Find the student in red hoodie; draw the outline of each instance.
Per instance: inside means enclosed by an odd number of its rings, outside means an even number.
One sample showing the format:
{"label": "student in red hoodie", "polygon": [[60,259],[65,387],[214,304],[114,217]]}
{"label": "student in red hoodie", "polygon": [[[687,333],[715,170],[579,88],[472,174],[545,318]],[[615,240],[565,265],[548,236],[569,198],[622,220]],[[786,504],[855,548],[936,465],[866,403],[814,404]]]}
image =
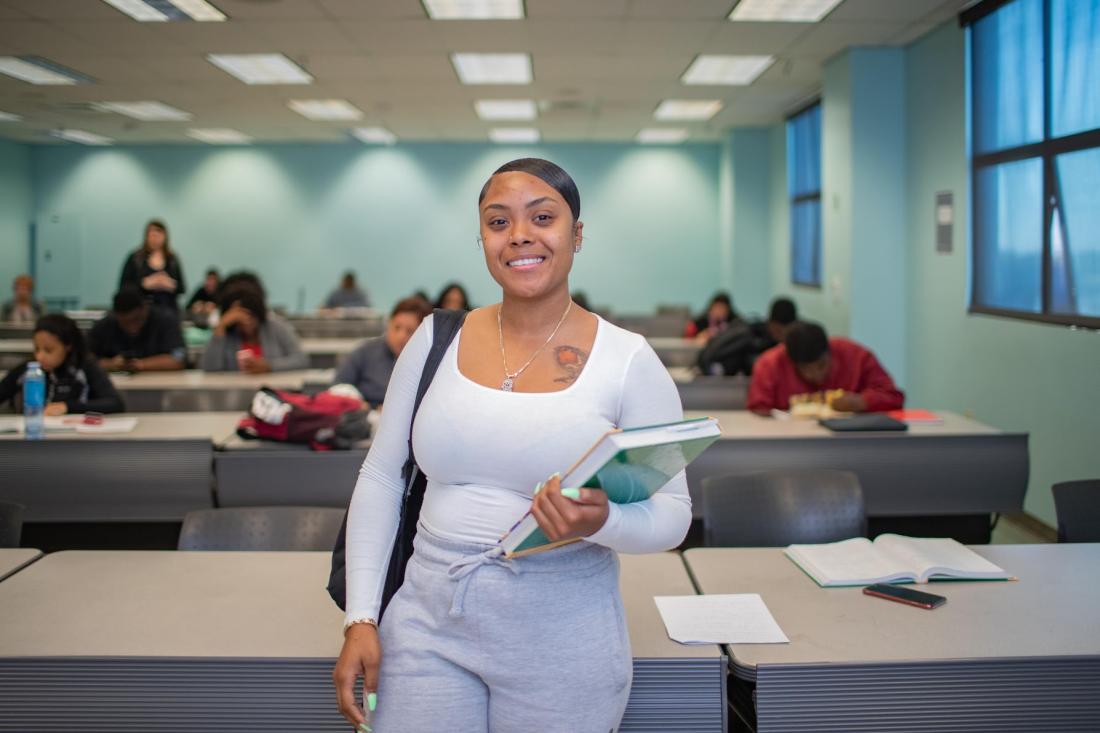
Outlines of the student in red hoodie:
{"label": "student in red hoodie", "polygon": [[823,328],[817,324],[801,322],[791,326],[784,343],[772,348],[759,357],[754,365],[748,399],[748,410],[767,414],[773,409],[788,410],[791,396],[841,389],[846,393],[831,403],[835,410],[851,412],[875,412],[899,409],[904,405],[904,396],[870,350],[850,340],[838,337],[828,338]]}

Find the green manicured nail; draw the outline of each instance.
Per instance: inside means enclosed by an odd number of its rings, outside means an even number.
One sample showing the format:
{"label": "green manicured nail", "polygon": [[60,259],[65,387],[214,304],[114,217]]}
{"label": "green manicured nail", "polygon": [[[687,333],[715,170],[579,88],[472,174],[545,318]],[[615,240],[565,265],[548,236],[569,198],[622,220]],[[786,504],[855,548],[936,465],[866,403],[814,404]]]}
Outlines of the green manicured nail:
{"label": "green manicured nail", "polygon": [[372,728],[365,723],[362,723],[357,726],[357,730],[363,733],[373,733]]}
{"label": "green manicured nail", "polygon": [[367,701],[368,707],[371,712],[375,711],[377,704],[377,693],[372,692],[367,695]]}
{"label": "green manicured nail", "polygon": [[561,490],[561,495],[572,500],[580,500],[580,488],[566,488]]}
{"label": "green manicured nail", "polygon": [[536,486],[533,493],[536,495],[541,491],[545,484],[545,482],[539,482]]}

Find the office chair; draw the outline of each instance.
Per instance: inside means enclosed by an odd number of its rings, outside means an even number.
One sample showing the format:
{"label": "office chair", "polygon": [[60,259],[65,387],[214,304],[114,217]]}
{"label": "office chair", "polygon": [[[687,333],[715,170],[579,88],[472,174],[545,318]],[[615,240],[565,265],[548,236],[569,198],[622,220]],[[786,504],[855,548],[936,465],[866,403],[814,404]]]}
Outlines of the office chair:
{"label": "office chair", "polygon": [[852,472],[822,469],[791,469],[710,477],[702,480],[704,541],[707,546],[746,547],[783,547],[793,543],[823,543],[864,536],[867,528],[863,496],[858,479]]}
{"label": "office chair", "polygon": [[319,507],[276,507],[229,508],[192,511],[185,516],[178,541],[178,549],[192,551],[331,551],[344,517],[344,509]]}
{"label": "office chair", "polygon": [[1055,504],[1058,528],[1058,542],[1100,542],[1100,479],[1091,479],[1056,483],[1052,488]]}

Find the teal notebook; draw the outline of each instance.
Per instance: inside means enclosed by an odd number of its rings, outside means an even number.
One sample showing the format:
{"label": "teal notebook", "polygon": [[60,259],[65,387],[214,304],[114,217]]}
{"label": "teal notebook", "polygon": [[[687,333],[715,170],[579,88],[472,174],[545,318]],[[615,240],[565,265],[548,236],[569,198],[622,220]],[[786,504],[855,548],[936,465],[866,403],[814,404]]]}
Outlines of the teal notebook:
{"label": "teal notebook", "polygon": [[[619,504],[628,504],[648,499],[697,457],[720,436],[720,429],[715,418],[698,418],[681,422],[611,431],[602,436],[562,477],[562,486],[594,488],[605,491],[610,501]],[[552,548],[573,540],[552,543],[540,529],[534,517],[528,511],[499,542],[507,557],[512,557]]]}

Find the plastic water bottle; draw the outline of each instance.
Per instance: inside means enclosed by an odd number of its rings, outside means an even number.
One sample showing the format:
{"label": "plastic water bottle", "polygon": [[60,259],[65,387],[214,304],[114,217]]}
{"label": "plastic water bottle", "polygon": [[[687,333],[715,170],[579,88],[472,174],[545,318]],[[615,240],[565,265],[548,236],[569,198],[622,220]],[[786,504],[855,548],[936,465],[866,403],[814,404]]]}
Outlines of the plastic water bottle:
{"label": "plastic water bottle", "polygon": [[45,379],[45,375],[38,362],[31,361],[28,365],[24,377],[23,387],[24,423],[25,438],[29,440],[36,440],[44,438]]}

